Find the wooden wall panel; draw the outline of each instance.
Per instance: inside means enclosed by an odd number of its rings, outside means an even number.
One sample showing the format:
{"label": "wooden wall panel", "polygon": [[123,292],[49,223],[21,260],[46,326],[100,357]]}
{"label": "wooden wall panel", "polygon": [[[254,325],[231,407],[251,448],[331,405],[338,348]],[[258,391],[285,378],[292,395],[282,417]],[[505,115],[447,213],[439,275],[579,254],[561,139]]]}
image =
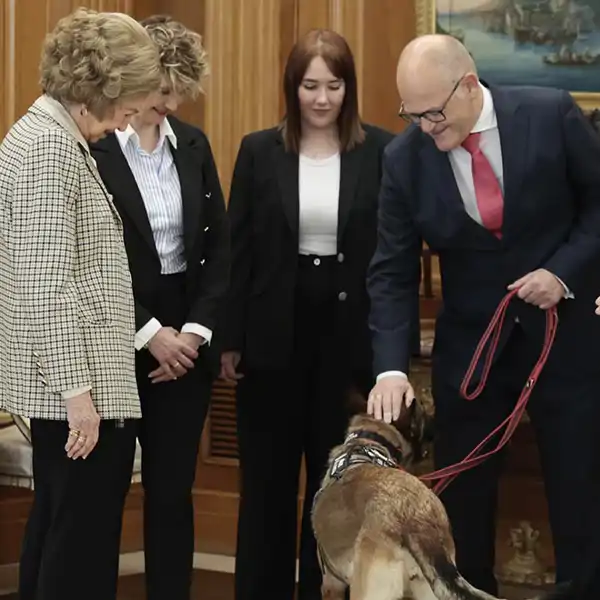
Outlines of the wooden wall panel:
{"label": "wooden wall panel", "polygon": [[39,62],[41,45],[48,28],[48,17],[49,7],[48,2],[41,2],[37,0],[15,0],[15,14],[13,34],[15,51],[14,56],[14,118],[18,119],[24,113],[39,94]]}
{"label": "wooden wall panel", "polygon": [[15,51],[14,42],[14,29],[15,7],[16,0],[4,0],[0,10],[0,98],[2,98],[0,105],[0,137],[6,131],[14,120],[15,100],[15,62],[14,55]]}
{"label": "wooden wall panel", "polygon": [[280,54],[281,24],[280,11],[282,7],[280,0],[206,0],[206,25],[204,35],[207,50],[211,58],[213,74],[207,83],[204,127],[214,149],[224,190],[228,192],[235,158],[242,136],[250,131],[275,125],[281,117],[280,104]]}
{"label": "wooden wall panel", "polygon": [[364,27],[364,39],[362,45],[361,70],[358,77],[362,82],[362,113],[365,120],[397,133],[406,127],[404,121],[397,116],[400,102],[395,82],[397,61],[403,48],[414,35],[414,5],[412,0],[377,0],[365,2],[363,17],[363,23],[368,23],[368,27]]}
{"label": "wooden wall panel", "polygon": [[46,17],[49,30],[61,18],[72,12],[76,9],[83,6],[99,11],[123,12],[131,14],[134,0],[89,0],[85,1],[77,0],[46,0]]}

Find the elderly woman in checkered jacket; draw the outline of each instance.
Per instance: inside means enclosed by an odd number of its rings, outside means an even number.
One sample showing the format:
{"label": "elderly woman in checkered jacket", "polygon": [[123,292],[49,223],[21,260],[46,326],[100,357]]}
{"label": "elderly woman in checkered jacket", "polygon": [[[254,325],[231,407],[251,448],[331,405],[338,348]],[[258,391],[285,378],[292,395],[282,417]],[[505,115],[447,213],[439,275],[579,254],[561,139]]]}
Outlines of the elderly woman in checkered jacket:
{"label": "elderly woman in checkered jacket", "polygon": [[122,511],[131,476],[135,447],[135,420],[141,415],[134,368],[134,301],[120,218],[98,173],[87,144],[127,125],[161,83],[158,51],[143,27],[127,15],[80,10],[62,19],[44,42],[41,63],[42,94],[8,133],[0,146],[0,359],[0,409],[31,419],[35,497],[23,544],[19,598],[23,600],[75,599],[108,600],[115,599]]}

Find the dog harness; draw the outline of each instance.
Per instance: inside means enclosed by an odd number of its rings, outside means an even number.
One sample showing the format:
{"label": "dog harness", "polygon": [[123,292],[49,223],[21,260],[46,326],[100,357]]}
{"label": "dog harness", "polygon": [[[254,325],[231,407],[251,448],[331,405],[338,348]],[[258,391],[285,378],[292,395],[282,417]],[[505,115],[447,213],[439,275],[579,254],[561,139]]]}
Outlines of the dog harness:
{"label": "dog harness", "polygon": [[[374,432],[366,431],[357,431],[349,434],[344,441],[344,445],[349,445],[347,450],[335,459],[329,469],[329,476],[336,480],[341,478],[342,474],[348,467],[360,464],[371,464],[382,467],[394,467],[398,468],[401,463],[402,457],[401,452],[382,436]],[[360,439],[370,439],[385,447],[393,458],[377,447],[369,444],[351,444],[352,441]]]}

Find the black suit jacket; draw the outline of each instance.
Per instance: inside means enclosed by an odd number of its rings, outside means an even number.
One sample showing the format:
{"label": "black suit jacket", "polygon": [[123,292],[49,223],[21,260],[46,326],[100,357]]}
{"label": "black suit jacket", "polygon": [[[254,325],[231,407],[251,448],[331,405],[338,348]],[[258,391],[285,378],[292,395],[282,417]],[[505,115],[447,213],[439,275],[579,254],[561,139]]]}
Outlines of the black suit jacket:
{"label": "black suit jacket", "polygon": [[[224,330],[225,334],[224,348],[241,351],[246,367],[273,368],[289,365],[294,331],[294,295],[298,257],[299,199],[298,185],[299,159],[297,154],[286,152],[280,130],[274,128],[249,134],[242,140],[233,175],[229,208],[232,242],[232,270],[230,294]],[[342,154],[338,222],[338,254],[339,268],[335,284],[341,296],[338,315],[341,328],[347,327],[352,367],[371,370],[371,352],[367,321],[369,303],[365,283],[366,270],[375,247],[377,201],[380,185],[382,153],[392,134],[372,126],[365,126],[366,140],[351,151]]]}
{"label": "black suit jacket", "polygon": [[[575,295],[575,300],[562,300],[558,307],[560,320],[557,337],[546,370],[552,364],[566,372],[591,375],[597,372],[597,345],[600,338],[600,318],[594,316],[594,299],[600,292],[600,140],[568,93],[552,89],[490,87],[497,117],[502,151],[505,193],[503,236],[501,241],[467,215],[446,153],[438,151],[432,139],[413,126],[389,144],[385,156],[380,206],[378,247],[369,270],[368,286],[372,302],[370,322],[374,334],[375,372],[409,369],[409,328],[411,324],[410,301],[417,293],[419,283],[418,268],[422,237],[439,255],[443,289],[443,307],[436,324],[433,379],[457,386],[465,373],[474,350],[501,299],[507,292],[507,285],[529,272],[542,267],[559,277]],[[517,299],[512,302],[506,325],[508,332],[517,317],[526,333],[534,335],[542,348],[545,319],[544,312]]]}
{"label": "black suit jacket", "polygon": [[[185,256],[187,261],[186,282],[187,322],[197,323],[215,331],[218,309],[229,283],[230,246],[228,221],[222,192],[209,141],[202,131],[173,117],[168,118],[177,139],[177,148],[171,147],[182,191]],[[161,266],[143,199],[116,136],[112,134],[90,147],[103,180],[123,221],[124,239],[128,255],[136,305],[136,329],[140,329],[154,316],[147,308],[161,274]]]}

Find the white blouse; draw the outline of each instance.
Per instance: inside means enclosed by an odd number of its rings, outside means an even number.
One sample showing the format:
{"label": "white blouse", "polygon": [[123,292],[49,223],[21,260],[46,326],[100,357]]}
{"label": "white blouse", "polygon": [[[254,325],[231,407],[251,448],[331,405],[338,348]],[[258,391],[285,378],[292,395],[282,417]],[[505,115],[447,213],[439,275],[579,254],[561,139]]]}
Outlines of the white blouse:
{"label": "white blouse", "polygon": [[336,254],[337,250],[337,236],[341,154],[337,153],[325,159],[312,159],[300,154],[299,163],[299,254],[313,254],[324,256]]}

